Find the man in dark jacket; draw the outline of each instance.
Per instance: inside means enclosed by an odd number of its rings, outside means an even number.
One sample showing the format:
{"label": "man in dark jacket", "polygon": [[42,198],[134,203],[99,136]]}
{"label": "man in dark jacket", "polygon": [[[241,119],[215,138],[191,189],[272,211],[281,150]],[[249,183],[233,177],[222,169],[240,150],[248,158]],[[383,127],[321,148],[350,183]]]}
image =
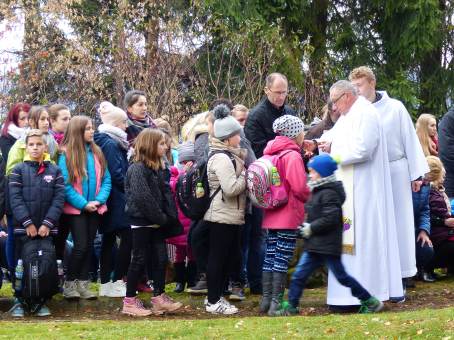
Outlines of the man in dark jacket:
{"label": "man in dark jacket", "polygon": [[245,134],[247,138],[250,142],[254,151],[256,157],[259,158],[263,156],[263,151],[268,141],[273,140],[276,136],[272,128],[274,120],[286,114],[295,115],[295,112],[285,104],[288,91],[288,83],[287,79],[283,74],[277,73],[273,73],[267,76],[265,90],[266,97],[262,99],[260,103],[255,106],[250,112],[244,128]]}
{"label": "man in dark jacket", "polygon": [[454,106],[444,115],[439,124],[438,130],[439,142],[439,156],[445,168],[446,172],[446,176],[444,184],[446,193],[451,200],[454,199]]}
{"label": "man in dark jacket", "polygon": [[346,272],[341,261],[343,224],[342,205],[346,198],[342,183],[336,180],[334,172],[337,168],[337,164],[330,155],[324,154],[312,158],[308,165],[311,179],[308,184],[312,191],[311,200],[306,204],[307,214],[307,222],[300,228],[300,232],[305,239],[305,250],[299,261],[291,280],[288,304],[283,304],[281,309],[276,312],[276,316],[299,314],[298,307],[300,298],[304,289],[305,284],[311,273],[324,264],[332,271],[339,283],[351,289],[353,295],[361,301],[360,313],[379,312],[383,307],[383,303],[374,297],[357,281]]}

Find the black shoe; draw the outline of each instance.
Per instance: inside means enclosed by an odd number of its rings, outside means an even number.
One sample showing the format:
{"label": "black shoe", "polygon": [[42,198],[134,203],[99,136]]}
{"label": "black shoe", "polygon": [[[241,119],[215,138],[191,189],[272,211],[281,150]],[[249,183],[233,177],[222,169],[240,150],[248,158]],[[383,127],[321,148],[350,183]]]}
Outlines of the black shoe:
{"label": "black shoe", "polygon": [[184,292],[184,284],[179,282],[177,282],[174,290],[175,293],[180,293]]}
{"label": "black shoe", "polygon": [[413,278],[406,278],[405,281],[405,287],[408,288],[415,288],[416,286],[415,282]]}
{"label": "black shoe", "polygon": [[423,272],[422,275],[422,281],[431,283],[436,281],[435,277],[431,274],[433,273],[426,272]]}

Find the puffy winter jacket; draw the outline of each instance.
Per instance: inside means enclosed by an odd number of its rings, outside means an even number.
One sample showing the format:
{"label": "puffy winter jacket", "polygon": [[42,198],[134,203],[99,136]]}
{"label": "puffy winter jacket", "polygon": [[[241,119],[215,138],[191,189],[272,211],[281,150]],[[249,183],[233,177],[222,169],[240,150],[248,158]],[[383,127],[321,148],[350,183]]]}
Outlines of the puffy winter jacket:
{"label": "puffy winter jacket", "polygon": [[342,237],[343,229],[342,206],[346,198],[345,192],[341,181],[335,181],[318,186],[313,189],[311,199],[306,203],[307,221],[311,226],[312,234],[309,239],[305,240],[304,247],[306,251],[330,255],[339,256],[342,251]]}
{"label": "puffy winter jacket", "polygon": [[25,228],[32,224],[38,228],[42,225],[48,226],[52,232],[57,232],[56,225],[62,212],[65,199],[65,191],[64,180],[60,169],[56,166],[47,161],[43,162],[43,168],[40,168],[39,162],[30,161],[27,156],[24,162],[16,165],[13,169],[9,179],[9,194],[10,204],[12,211],[14,220],[15,233],[25,233]]}
{"label": "puffy winter jacket", "polygon": [[[245,154],[245,150],[239,148],[235,149],[227,146],[222,142],[214,137],[210,141],[210,152],[219,152],[210,157],[208,161],[207,170],[210,192],[212,196],[220,185],[221,190],[214,196],[208,209],[204,216],[204,220],[212,222],[236,225],[240,225],[244,224],[246,196],[245,190],[246,186],[244,162]],[[229,155],[223,152],[229,152],[235,159],[235,167]]]}
{"label": "puffy winter jacket", "polygon": [[287,204],[272,210],[265,210],[262,227],[266,229],[296,229],[304,220],[304,204],[307,200],[310,194],[306,179],[306,175],[303,162],[300,151],[300,147],[290,138],[282,136],[277,136],[274,140],[270,141],[264,151],[264,155],[271,155],[279,153],[285,150],[293,150],[280,158],[278,165],[278,171],[281,177],[282,181],[288,188],[288,200]]}

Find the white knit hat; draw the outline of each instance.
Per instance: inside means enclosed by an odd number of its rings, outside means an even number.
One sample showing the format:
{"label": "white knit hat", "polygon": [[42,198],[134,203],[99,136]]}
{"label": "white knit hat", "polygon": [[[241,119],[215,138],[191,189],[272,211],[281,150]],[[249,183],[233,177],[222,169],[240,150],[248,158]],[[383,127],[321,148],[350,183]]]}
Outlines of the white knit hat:
{"label": "white knit hat", "polygon": [[292,139],[296,138],[304,129],[304,125],[301,119],[295,116],[291,115],[285,115],[278,118],[274,121],[273,126],[273,131],[278,135],[285,136]]}
{"label": "white knit hat", "polygon": [[127,116],[125,112],[120,108],[115,106],[111,103],[107,101],[103,101],[100,105],[98,111],[103,124],[115,126],[117,124],[118,124],[127,119]]}

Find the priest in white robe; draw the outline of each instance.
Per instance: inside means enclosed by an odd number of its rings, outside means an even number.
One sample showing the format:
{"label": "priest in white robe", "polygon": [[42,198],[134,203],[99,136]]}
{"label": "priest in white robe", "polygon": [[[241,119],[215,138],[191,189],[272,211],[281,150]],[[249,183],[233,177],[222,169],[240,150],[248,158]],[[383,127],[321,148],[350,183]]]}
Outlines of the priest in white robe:
{"label": "priest in white robe", "polygon": [[414,218],[412,200],[412,190],[419,191],[422,178],[430,171],[410,116],[402,102],[389,97],[385,91],[375,91],[376,82],[374,73],[368,67],[362,66],[353,70],[349,77],[353,85],[357,87],[358,92],[372,103],[378,111],[379,118],[382,123],[386,139],[391,177],[397,233],[402,278],[413,277],[417,271],[416,262]]}
{"label": "priest in white robe", "polygon": [[[330,90],[330,100],[334,108],[340,112],[341,116],[333,128],[321,137],[321,149],[330,150],[331,155],[340,161],[340,172],[351,176],[351,181],[343,181],[352,213],[351,220],[352,226],[349,230],[348,250],[342,256],[342,261],[348,273],[355,278],[373,295],[382,301],[403,296],[403,292],[393,204],[393,199],[386,142],[376,108],[363,97],[358,96],[356,89],[349,81],[342,80],[335,83]],[[329,274],[327,304],[338,306],[359,305],[360,301],[353,297],[348,289],[338,283],[333,274]],[[346,239],[344,231],[344,246]]]}

